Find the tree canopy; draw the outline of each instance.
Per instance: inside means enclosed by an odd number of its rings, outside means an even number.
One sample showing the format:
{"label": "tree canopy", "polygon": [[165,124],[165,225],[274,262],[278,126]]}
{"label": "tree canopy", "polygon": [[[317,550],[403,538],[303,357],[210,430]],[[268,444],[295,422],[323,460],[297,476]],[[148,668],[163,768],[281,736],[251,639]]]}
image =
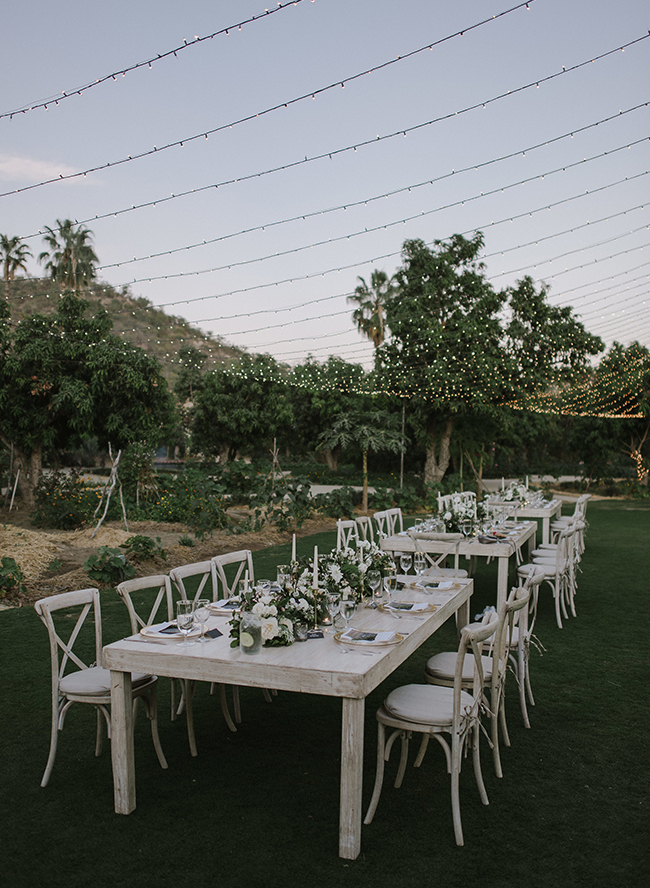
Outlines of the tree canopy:
{"label": "tree canopy", "polygon": [[44,240],[49,249],[39,253],[38,262],[45,262],[45,269],[52,280],[58,282],[63,290],[70,288],[75,291],[95,278],[98,259],[92,246],[92,232],[82,224],[76,225],[69,219],[62,220],[56,219],[56,227],[45,226],[46,233]]}
{"label": "tree canopy", "polygon": [[64,293],[53,315],[31,315],[13,327],[8,323],[8,307],[0,303],[0,438],[7,446],[14,445],[14,451],[22,462],[21,493],[30,505],[33,500],[33,489],[39,478],[43,448],[68,448],[95,434],[103,445],[110,442],[117,448],[170,431],[174,421],[174,407],[158,361],[139,348],[128,344],[110,332],[111,322],[104,310],[89,319],[83,315],[89,304],[72,293]]}
{"label": "tree canopy", "polygon": [[490,415],[520,394],[564,381],[587,367],[587,357],[602,350],[601,340],[589,334],[568,309],[556,309],[547,304],[545,287],[538,292],[528,277],[514,287],[497,293],[489,282],[479,258],[484,236],[478,231],[470,240],[456,234],[446,242],[436,241],[431,249],[421,240],[406,240],[403,249],[403,262],[395,276],[397,293],[387,304],[387,322],[391,336],[378,350],[378,377],[384,390],[411,399],[414,422],[420,442],[426,447],[425,482],[439,482],[449,465],[449,444],[457,416],[467,413]]}

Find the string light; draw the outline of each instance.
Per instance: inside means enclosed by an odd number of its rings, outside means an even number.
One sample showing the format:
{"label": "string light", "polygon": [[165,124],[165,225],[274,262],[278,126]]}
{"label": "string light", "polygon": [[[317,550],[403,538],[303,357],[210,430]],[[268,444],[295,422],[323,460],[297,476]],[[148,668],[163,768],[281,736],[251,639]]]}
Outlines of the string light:
{"label": "string light", "polygon": [[229,30],[236,28],[240,30],[244,26],[260,20],[301,2],[303,0],[289,0],[289,2],[279,3],[275,9],[267,9],[262,13],[204,36],[197,36],[190,40],[184,40],[183,44],[160,53],[144,61],[133,64],[127,67],[98,78],[91,82],[76,88],[62,91],[53,96],[7,112],[0,113],[0,119],[8,118],[42,108],[48,110],[53,103],[56,107],[64,100],[83,93],[105,82],[115,82],[118,76],[123,76],[145,66],[151,69],[153,64],[166,58],[173,56],[177,59],[178,53],[219,36],[228,35]]}
{"label": "string light", "polygon": [[[464,108],[415,125],[411,127],[363,141],[343,148],[332,150],[263,171],[238,177],[224,182],[218,186],[229,185],[260,177],[352,151],[404,135],[485,107],[489,105],[560,77],[603,59],[650,37],[650,32],[641,37],[580,63],[552,74]],[[86,170],[68,174],[60,174],[56,177],[6,192],[0,193],[0,198],[22,193],[54,183],[86,176],[91,173],[101,171],[142,159],[172,148],[227,130],[246,122],[250,122],[341,85],[341,79],[335,83],[236,120],[179,140],[113,161],[108,161]],[[348,78],[343,82],[347,82],[403,60],[409,56],[401,56]],[[428,46],[415,51],[411,55],[429,48]]]}

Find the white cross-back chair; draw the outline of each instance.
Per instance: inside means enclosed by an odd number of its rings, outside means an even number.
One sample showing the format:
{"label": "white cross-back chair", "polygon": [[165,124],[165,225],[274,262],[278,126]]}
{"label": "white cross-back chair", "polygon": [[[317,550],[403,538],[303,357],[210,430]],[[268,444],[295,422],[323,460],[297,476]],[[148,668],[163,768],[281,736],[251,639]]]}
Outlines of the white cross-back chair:
{"label": "white cross-back chair", "polygon": [[377,524],[379,535],[391,536],[403,531],[403,520],[402,513],[400,508],[387,509],[389,510],[378,511],[374,513],[374,519]]}
{"label": "white cross-back chair", "polygon": [[[166,575],[152,575],[152,576],[136,578],[122,582],[117,587],[117,592],[126,605],[131,625],[132,634],[138,634],[141,629],[166,620],[170,622],[175,618],[170,578]],[[178,713],[176,679],[171,678],[171,720],[175,720]]]}
{"label": "white cross-back chair", "polygon": [[[463,534],[427,532],[419,532],[412,529],[408,531],[409,537],[413,540],[416,551],[421,552],[425,555],[428,566],[422,575],[432,577],[441,576],[447,578],[451,577],[460,578],[467,578],[469,572],[459,567],[459,545],[464,538]],[[420,542],[428,540],[447,543],[446,548],[440,553],[435,555],[426,551]],[[447,557],[454,554],[454,568],[444,567]]]}
{"label": "white cross-back chair", "polygon": [[[236,596],[239,590],[239,581],[245,578],[247,571],[250,584],[254,587],[254,570],[251,550],[246,549],[224,554],[213,557],[212,561],[220,588],[220,595],[215,594],[215,598],[230,598]],[[231,569],[227,572],[226,567]],[[231,574],[229,579],[227,573]]]}
{"label": "white cross-back chair", "polygon": [[[505,747],[510,745],[505,712],[505,688],[508,660],[508,638],[512,636],[515,621],[523,610],[527,609],[530,597],[530,589],[514,587],[498,614],[494,612],[487,614],[487,620],[494,619],[498,623],[493,644],[488,653],[482,655],[482,666],[485,689],[489,689],[489,707],[492,749],[496,775],[500,778],[503,774],[500,756],[499,739],[499,723]],[[455,681],[456,652],[442,652],[430,658],[425,666],[425,679],[430,684],[451,687]],[[462,685],[465,690],[471,689],[474,678],[474,660],[472,654],[466,654],[462,677]]]}
{"label": "white cross-back chair", "polygon": [[358,535],[360,539],[374,543],[374,534],[372,521],[370,517],[366,516],[359,516],[355,518],[358,529]]}
{"label": "white cross-back chair", "polygon": [[573,597],[575,590],[573,555],[573,547],[575,532],[572,524],[564,530],[559,535],[555,550],[544,557],[534,556],[533,561],[518,567],[517,573],[520,580],[525,580],[532,568],[536,567],[543,572],[542,585],[547,584],[552,590],[555,607],[556,620],[558,627],[562,629],[562,616],[568,619],[567,605],[568,601],[575,616],[575,607],[573,603]]}
{"label": "white cross-back chair", "polygon": [[[200,598],[207,598],[211,600],[218,600],[218,584],[216,568],[213,560],[209,560],[181,566],[172,570],[169,575],[171,583],[183,600],[190,600],[195,602]],[[196,756],[197,752],[193,722],[192,700],[195,686],[195,681],[182,680],[183,692],[185,703],[189,743],[192,756]],[[229,710],[225,685],[219,684],[219,695],[222,712],[229,729],[234,733],[237,729]]]}
{"label": "white cross-back chair", "polygon": [[587,522],[586,517],[586,513],[588,502],[591,498],[591,494],[586,493],[580,496],[576,501],[573,513],[570,515],[557,517],[550,525],[552,541],[556,542],[558,534],[569,525],[577,520],[582,520],[586,526]]}
{"label": "white cross-back chair", "polygon": [[[419,768],[429,737],[435,737],[445,752],[447,769],[451,776],[451,801],[455,838],[458,845],[464,845],[460,811],[459,782],[462,760],[467,746],[472,745],[474,773],[481,800],[487,806],[488,800],[481,772],[479,742],[484,680],[482,654],[482,645],[495,634],[498,625],[495,621],[485,625],[471,624],[462,629],[459,650],[456,656],[453,685],[449,687],[413,684],[397,688],[389,694],[377,713],[378,731],[376,779],[372,796],[364,822],[368,824],[372,822],[381,795],[385,765],[395,740],[400,736],[402,745],[400,761],[395,784],[396,789],[401,786],[407,764],[409,740],[414,732],[422,735],[422,744],[414,765]],[[474,673],[471,691],[465,690],[463,684],[465,658],[468,653],[472,656]],[[393,730],[386,742],[386,728]]]}
{"label": "white cross-back chair", "polygon": [[[56,595],[37,601],[34,608],[48,630],[50,647],[52,674],[52,717],[50,751],[41,786],[47,786],[54,765],[59,733],[63,728],[66,713],[74,703],[92,704],[97,709],[96,757],[102,753],[103,721],[111,738],[110,695],[111,686],[110,671],[102,668],[102,632],[99,593],[95,587]],[[157,676],[133,672],[132,677],[132,692],[134,707],[137,699],[142,698],[150,721],[154,746],[161,767],[168,768],[159,740],[157,721]],[[95,657],[95,663],[89,666],[78,652],[81,643]],[[94,634],[94,644],[86,642],[86,634]],[[53,615],[62,610],[67,612],[55,621]],[[84,625],[87,617],[92,626]]]}
{"label": "white cross-back chair", "polygon": [[337,551],[346,548],[355,548],[359,540],[359,529],[356,520],[337,519]]}
{"label": "white cross-back chair", "polygon": [[525,728],[531,728],[527,707],[527,700],[531,707],[535,705],[530,679],[530,648],[532,642],[541,653],[543,647],[539,641],[534,635],[534,630],[537,612],[539,586],[544,578],[544,570],[534,565],[530,570],[523,583],[522,588],[530,591],[528,606],[519,613],[506,640],[509,657],[514,669],[518,685],[521,712]]}

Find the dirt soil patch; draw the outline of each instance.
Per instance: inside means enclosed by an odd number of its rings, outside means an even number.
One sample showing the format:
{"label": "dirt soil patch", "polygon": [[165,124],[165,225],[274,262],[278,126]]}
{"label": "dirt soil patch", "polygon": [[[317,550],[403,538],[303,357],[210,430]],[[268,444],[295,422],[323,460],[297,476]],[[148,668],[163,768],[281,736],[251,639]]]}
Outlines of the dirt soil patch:
{"label": "dirt soil patch", "polygon": [[[27,511],[0,512],[0,557],[5,555],[14,558],[23,571],[27,595],[17,600],[4,600],[5,604],[19,606],[31,603],[41,597],[94,585],[82,567],[85,560],[101,546],[117,547],[136,534],[158,539],[168,558],[133,563],[138,577],[167,572],[175,567],[241,549],[257,550],[291,541],[292,532],[281,532],[270,525],[257,532],[229,533],[225,530],[214,531],[212,535],[203,540],[194,540],[194,547],[179,545],[179,538],[189,536],[184,525],[152,522],[129,522],[128,533],[121,522],[105,522],[93,537],[94,526],[70,531],[33,528]],[[336,528],[336,519],[324,517],[309,518],[296,533],[298,538]],[[231,517],[237,522],[246,517],[245,510],[238,508]]]}

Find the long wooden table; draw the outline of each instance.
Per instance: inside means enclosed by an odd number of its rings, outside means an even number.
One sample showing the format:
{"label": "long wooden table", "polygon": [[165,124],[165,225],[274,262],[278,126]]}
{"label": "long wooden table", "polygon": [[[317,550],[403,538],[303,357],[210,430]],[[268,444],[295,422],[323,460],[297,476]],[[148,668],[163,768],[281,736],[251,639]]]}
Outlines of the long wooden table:
{"label": "long wooden table", "polygon": [[190,646],[186,651],[174,640],[159,642],[121,640],[103,648],[103,665],[111,670],[112,750],[115,813],[128,814],[136,808],[136,794],[131,695],[131,671],[188,679],[340,697],[342,702],[341,763],[339,829],[339,856],[354,860],[360,853],[361,841],[365,698],[448,619],[456,614],[459,625],[469,623],[469,600],[473,590],[473,582],[465,579],[452,593],[437,593],[427,596],[409,589],[401,594],[401,598],[439,603],[437,610],[417,618],[404,615],[398,621],[388,613],[364,608],[358,610],[351,623],[354,627],[378,631],[391,629],[405,636],[399,644],[358,649],[377,651],[375,656],[365,656],[352,652],[343,657],[330,629],[324,639],[315,639],[282,648],[263,648],[258,655],[247,655],[229,646],[227,618],[211,618],[209,626],[220,628],[224,635],[205,644]]}
{"label": "long wooden table", "polygon": [[520,506],[515,513],[515,518],[534,519],[542,519],[542,543],[547,545],[550,541],[550,524],[551,520],[560,515],[562,508],[562,501],[558,499],[554,499],[542,506]]}
{"label": "long wooden table", "polygon": [[[506,541],[491,543],[482,543],[476,538],[469,538],[459,542],[458,555],[477,556],[496,558],[498,562],[497,593],[497,608],[507,599],[509,566],[510,559],[516,556],[517,549],[521,549],[524,543],[528,543],[530,549],[534,549],[537,527],[536,521],[523,522],[526,526]],[[439,540],[417,539],[417,548],[415,542],[407,533],[383,538],[380,542],[381,548],[392,553],[401,552],[413,552],[417,549],[434,554],[444,553],[449,547],[449,541]]]}

